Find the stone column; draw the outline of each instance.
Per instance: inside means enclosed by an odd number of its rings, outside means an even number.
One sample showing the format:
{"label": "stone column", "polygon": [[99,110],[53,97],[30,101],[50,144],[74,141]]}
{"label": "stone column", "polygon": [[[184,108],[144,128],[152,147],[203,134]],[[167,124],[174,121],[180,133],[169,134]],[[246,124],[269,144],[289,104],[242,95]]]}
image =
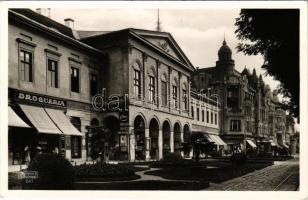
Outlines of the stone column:
{"label": "stone column", "polygon": [[158,142],[159,155],[159,159],[163,158],[163,135],[161,134],[163,134],[161,129],[159,129]]}
{"label": "stone column", "polygon": [[[181,140],[181,143],[184,142],[184,133],[182,128],[180,136]],[[184,152],[185,151],[181,150],[181,156],[184,157]],[[180,143],[180,145],[181,145],[181,144]]]}
{"label": "stone column", "polygon": [[150,148],[149,139],[149,129],[147,129],[149,128],[145,129],[145,160],[148,161],[150,160],[150,150],[149,146]]}
{"label": "stone column", "polygon": [[129,127],[128,142],[128,161],[135,161],[135,136],[133,132],[134,128],[135,127]]}
{"label": "stone column", "polygon": [[174,152],[174,133],[172,130],[170,133],[170,152]]}
{"label": "stone column", "polygon": [[81,158],[83,162],[87,161],[87,151],[86,146],[87,148],[86,143],[86,135],[88,131],[86,128],[88,126],[90,126],[90,122],[89,120],[85,120],[81,119],[81,131],[83,135],[81,139]]}

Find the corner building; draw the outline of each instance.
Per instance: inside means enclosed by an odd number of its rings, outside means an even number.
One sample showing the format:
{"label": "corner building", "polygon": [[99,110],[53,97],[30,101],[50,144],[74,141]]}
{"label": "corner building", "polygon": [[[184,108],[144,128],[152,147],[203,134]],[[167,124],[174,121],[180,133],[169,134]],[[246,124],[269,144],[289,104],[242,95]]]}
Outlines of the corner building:
{"label": "corner building", "polygon": [[92,94],[97,92],[100,86],[99,79],[103,56],[102,52],[90,46],[80,42],[75,37],[76,33],[71,28],[54,21],[47,17],[29,9],[10,9],[8,13],[9,17],[8,35],[9,45],[8,52],[9,56],[8,65],[9,118],[8,148],[9,156],[9,170],[21,169],[27,161],[27,153],[31,160],[39,152],[47,153],[58,152],[73,163],[80,163],[87,161],[87,151],[88,129],[93,119],[101,119],[101,114],[93,110],[91,104]]}

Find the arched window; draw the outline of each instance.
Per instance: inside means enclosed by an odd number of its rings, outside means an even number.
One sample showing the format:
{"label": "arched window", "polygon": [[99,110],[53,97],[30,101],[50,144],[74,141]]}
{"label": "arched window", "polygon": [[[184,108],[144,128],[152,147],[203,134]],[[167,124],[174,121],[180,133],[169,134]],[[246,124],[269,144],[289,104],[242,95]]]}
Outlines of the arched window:
{"label": "arched window", "polygon": [[194,119],[194,107],[192,105],[191,110],[192,119]]}
{"label": "arched window", "polygon": [[177,79],[174,79],[172,85],[172,102],[174,106],[174,108],[177,108],[178,107],[177,103],[178,105],[178,89],[177,84],[178,86],[177,81]]}
{"label": "arched window", "polygon": [[168,92],[167,79],[165,74],[164,73],[161,77],[161,96],[162,104],[163,106],[167,106],[167,100]]}
{"label": "arched window", "polygon": [[150,68],[149,77],[148,94],[149,100],[151,103],[155,103],[155,73],[153,67],[151,70]]}
{"label": "arched window", "polygon": [[133,65],[134,72],[133,76],[134,92],[134,96],[138,98],[141,98],[141,86],[142,88],[141,81],[141,71],[140,64],[138,62],[134,62],[136,63]]}
{"label": "arched window", "polygon": [[188,102],[187,89],[187,85],[185,82],[183,85],[183,90],[182,88],[183,92],[182,90],[183,94],[183,110],[188,110]]}
{"label": "arched window", "polygon": [[206,121],[205,120],[205,117],[204,110],[202,110],[202,122]]}

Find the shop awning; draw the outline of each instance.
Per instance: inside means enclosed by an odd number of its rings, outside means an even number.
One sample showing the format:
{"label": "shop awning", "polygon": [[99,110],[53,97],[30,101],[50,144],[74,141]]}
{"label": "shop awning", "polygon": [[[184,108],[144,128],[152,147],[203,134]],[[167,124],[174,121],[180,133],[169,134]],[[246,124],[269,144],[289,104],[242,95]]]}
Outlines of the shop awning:
{"label": "shop awning", "polygon": [[79,130],[74,127],[67,116],[65,115],[63,111],[54,109],[46,108],[45,109],[46,111],[49,116],[52,120],[63,133],[63,134],[68,135],[82,136],[82,135]]}
{"label": "shop awning", "polygon": [[251,140],[246,140],[249,145],[254,148],[256,148],[257,147],[255,143]]}
{"label": "shop awning", "polygon": [[8,126],[14,127],[31,128],[28,124],[27,124],[17,115],[13,109],[9,106],[8,109]]}
{"label": "shop awning", "polygon": [[209,138],[213,140],[213,143],[214,141],[216,145],[227,145],[218,135],[214,135],[210,134],[209,135],[208,134]]}
{"label": "shop awning", "polygon": [[272,140],[270,140],[271,146],[279,146]]}
{"label": "shop awning", "polygon": [[62,133],[53,122],[47,114],[44,108],[35,106],[25,105],[20,105],[20,106],[22,110],[28,118],[33,125],[36,130],[40,133],[55,134],[62,134]]}

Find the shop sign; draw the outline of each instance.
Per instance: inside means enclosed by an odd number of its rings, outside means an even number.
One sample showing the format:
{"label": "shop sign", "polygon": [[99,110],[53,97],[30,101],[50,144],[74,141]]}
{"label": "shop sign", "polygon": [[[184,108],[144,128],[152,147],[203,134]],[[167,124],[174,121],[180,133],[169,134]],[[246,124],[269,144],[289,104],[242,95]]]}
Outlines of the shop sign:
{"label": "shop sign", "polygon": [[226,140],[243,140],[244,138],[244,136],[242,135],[222,135],[221,137]]}
{"label": "shop sign", "polygon": [[32,94],[24,92],[18,92],[20,91],[16,92],[16,99],[20,101],[24,101],[32,103],[36,103],[48,105],[58,106],[62,107],[66,107],[66,101],[54,98],[44,96],[40,95]]}

